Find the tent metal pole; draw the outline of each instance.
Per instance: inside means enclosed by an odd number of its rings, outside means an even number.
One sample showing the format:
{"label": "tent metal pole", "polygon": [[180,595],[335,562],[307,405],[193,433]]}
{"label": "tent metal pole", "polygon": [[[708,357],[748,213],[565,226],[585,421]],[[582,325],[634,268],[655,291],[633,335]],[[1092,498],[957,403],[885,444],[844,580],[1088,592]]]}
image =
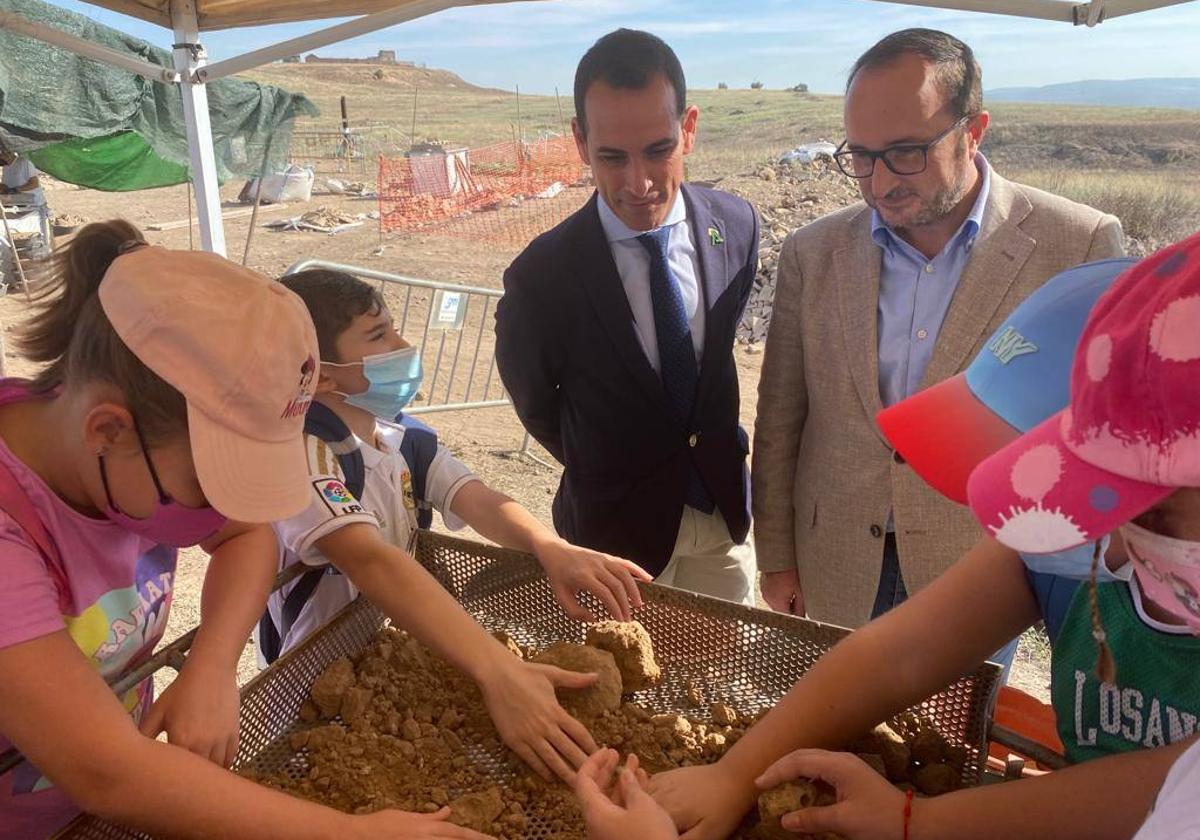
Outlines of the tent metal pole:
{"label": "tent metal pole", "polygon": [[196,79],[206,82],[243,72],[290,56],[302,54],[344,40],[352,38],[400,23],[412,20],[454,7],[476,5],[472,0],[418,0],[399,7],[367,15],[238,56],[209,64],[196,70]]}
{"label": "tent metal pole", "polygon": [[1091,0],[1087,2],[1073,2],[1069,0],[989,0],[985,3],[978,0],[880,0],[881,2],[1007,15],[1064,22],[1082,26],[1092,27],[1115,17],[1195,1],[1191,0]]}
{"label": "tent metal pole", "polygon": [[200,42],[195,0],[171,0],[171,12],[175,42],[174,49],[175,67],[180,75],[180,90],[182,97],[193,184],[195,191],[202,249],[226,256],[226,247],[207,94],[204,84],[193,81],[195,72],[205,64],[205,56]]}
{"label": "tent metal pole", "polygon": [[983,3],[978,0],[880,0],[886,2],[919,6],[998,14],[1041,19],[1071,23],[1075,22],[1076,8],[1078,4],[1069,0],[993,0]]}
{"label": "tent metal pole", "polygon": [[[1098,23],[1122,16],[1185,3],[1194,0],[1108,0],[1102,3],[1092,0],[1091,3],[1082,4],[1081,14],[1088,19],[1079,21],[1092,27],[1092,18]],[[1093,8],[1099,6],[1102,11],[1094,13]]]}
{"label": "tent metal pole", "polygon": [[58,29],[31,21],[15,13],[0,10],[0,28],[56,46],[78,55],[128,71],[156,82],[173,84],[179,80],[179,74],[173,69],[148,62],[99,44],[94,43]]}

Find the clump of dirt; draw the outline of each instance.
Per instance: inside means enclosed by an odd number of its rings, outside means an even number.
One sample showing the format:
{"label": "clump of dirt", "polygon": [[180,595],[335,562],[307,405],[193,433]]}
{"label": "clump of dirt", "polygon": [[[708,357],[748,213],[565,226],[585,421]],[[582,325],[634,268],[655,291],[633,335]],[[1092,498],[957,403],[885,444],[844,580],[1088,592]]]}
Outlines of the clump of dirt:
{"label": "clump of dirt", "polygon": [[[368,813],[389,808],[428,813],[449,805],[453,822],[504,840],[525,838],[535,818],[557,840],[585,840],[582,817],[572,792],[560,783],[542,781],[502,745],[475,685],[405,634],[388,627],[356,657],[334,660],[314,683],[287,744],[298,755],[281,770],[260,773],[251,766],[244,774],[262,783],[348,813]],[[603,685],[584,712],[577,710],[599,744],[637,755],[648,773],[712,762],[720,758],[759,717],[720,702],[711,705],[706,717],[656,713],[633,703],[621,702],[621,675],[611,653],[588,646],[558,643],[541,652],[525,651],[505,636],[513,654],[575,670],[604,672]],[[951,748],[934,743],[922,722],[915,719],[896,738],[921,744],[922,755],[939,760],[921,765],[909,759],[915,784],[934,783],[921,777],[945,773]],[[735,837],[776,837],[749,816]]]}
{"label": "clump of dirt", "polygon": [[[759,824],[755,827],[753,836],[762,840],[795,840],[797,835],[783,827],[781,821],[783,816],[792,812],[812,807],[823,807],[836,803],[836,794],[833,788],[823,782],[803,779],[785,783],[762,793],[758,799]],[[840,840],[840,836],[832,833],[824,833],[817,835],[806,835],[812,840]]]}
{"label": "clump of dirt", "polygon": [[895,727],[883,723],[850,744],[849,748],[893,783],[905,790],[910,787],[925,795],[934,796],[961,788],[962,773],[969,756],[966,747],[949,744],[929,721],[910,713],[898,717]]}
{"label": "clump of dirt", "polygon": [[662,671],[654,657],[652,641],[648,632],[640,622],[605,621],[589,626],[586,635],[587,645],[607,651],[613,655],[620,672],[624,693],[632,693],[658,684],[662,678]]}
{"label": "clump of dirt", "polygon": [[596,674],[598,678],[593,685],[580,689],[558,688],[557,693],[559,701],[567,711],[581,720],[588,721],[606,712],[617,708],[621,705],[622,685],[621,674],[612,655],[606,651],[582,645],[561,642],[552,645],[533,659],[535,663],[554,666],[571,671]]}

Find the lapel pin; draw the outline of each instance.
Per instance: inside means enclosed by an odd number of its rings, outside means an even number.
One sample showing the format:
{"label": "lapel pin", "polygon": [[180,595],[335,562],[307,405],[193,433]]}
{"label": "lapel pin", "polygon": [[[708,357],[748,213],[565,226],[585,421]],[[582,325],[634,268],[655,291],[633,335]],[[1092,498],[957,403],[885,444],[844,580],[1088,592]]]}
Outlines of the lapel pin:
{"label": "lapel pin", "polygon": [[723,244],[724,240],[719,230],[714,227],[708,227],[708,233],[710,240],[711,246],[718,246]]}

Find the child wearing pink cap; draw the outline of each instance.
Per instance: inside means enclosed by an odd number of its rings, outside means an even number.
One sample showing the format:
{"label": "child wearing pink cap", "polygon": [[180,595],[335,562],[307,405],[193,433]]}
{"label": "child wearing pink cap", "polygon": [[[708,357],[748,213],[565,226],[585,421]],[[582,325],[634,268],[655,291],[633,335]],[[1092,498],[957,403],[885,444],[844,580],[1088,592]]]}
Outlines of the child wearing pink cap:
{"label": "child wearing pink cap", "polygon": [[[446,814],[422,815],[387,812],[355,818],[256,786],[179,747],[140,735],[138,725],[152,701],[150,680],[117,698],[104,683],[146,660],[163,632],[171,599],[177,547],[203,544],[217,566],[241,564],[274,545],[269,521],[293,515],[305,506],[302,415],[313,394],[317,339],[301,300],[280,285],[214,255],[149,247],[128,222],[91,224],[53,259],[51,280],[20,340],[26,356],[45,365],[33,380],[0,379],[0,754],[15,746],[24,759],[0,778],[0,838],[47,837],[83,809],[153,833],[210,836],[481,837],[444,822]],[[198,685],[216,671],[219,633],[196,647],[179,681]],[[219,627],[235,625],[228,601],[205,599],[205,619]]]}
{"label": "child wearing pink cap", "polygon": [[1122,539],[1146,619],[1161,624],[1161,633],[1147,632],[1116,586],[1091,584],[1090,603],[1077,601],[1063,626],[1090,627],[1090,632],[1062,642],[1079,692],[1094,701],[1076,705],[1078,739],[1152,747],[1083,763],[1041,778],[971,790],[913,803],[906,819],[903,798],[855,758],[807,750],[784,758],[765,774],[764,784],[799,775],[820,776],[838,787],[839,804],[799,815],[789,826],[801,831],[836,831],[849,838],[914,838],[1043,836],[1058,838],[1132,837],[1154,807],[1140,838],[1192,838],[1200,836],[1200,746],[1196,746],[1197,715],[1182,709],[1144,709],[1138,685],[1172,682],[1194,702],[1200,702],[1200,678],[1194,669],[1177,670],[1172,648],[1196,643],[1177,634],[1181,626],[1200,637],[1200,333],[1200,239],[1198,235],[1156,254],[1120,277],[1091,311],[1074,359],[1070,405],[987,459],[972,472],[966,490],[981,525],[1000,543],[1021,552],[1052,553],[1095,543],[1115,531]]}
{"label": "child wearing pink cap", "polygon": [[[1029,423],[1027,438],[1010,428],[1034,406],[1014,401],[990,423],[1012,444],[976,470],[970,484],[977,511],[981,488],[1008,487],[990,504],[989,536],[924,593],[848,638],[801,679],[782,703],[715,766],[674,771],[650,782],[655,796],[695,840],[725,836],[753,800],[755,776],[763,788],[797,776],[819,776],[839,786],[839,805],[804,812],[785,824],[797,832],[834,831],[849,838],[1000,837],[1130,837],[1147,810],[1173,759],[1192,743],[1200,704],[1200,681],[1195,676],[1198,642],[1186,632],[1195,587],[1181,568],[1200,566],[1200,545],[1177,540],[1200,540],[1200,491],[1163,485],[1200,486],[1200,455],[1193,446],[1200,422],[1195,386],[1182,398],[1187,382],[1200,382],[1200,362],[1186,363],[1200,337],[1200,237],[1194,237],[1122,274],[1084,322],[1058,310],[1046,325],[1079,336],[1069,414],[1090,403],[1118,418],[1128,414],[1127,400],[1138,394],[1149,416],[1123,424],[1089,422],[1117,439],[1142,447],[1133,459],[1124,446],[1107,447],[1156,478],[1133,485],[1100,471],[1073,497],[1056,470],[1072,458],[1047,455],[1047,424]],[[1141,557],[1149,579],[1117,580],[1079,592],[1069,603],[1055,647],[1055,707],[1069,712],[1059,728],[1076,761],[1134,749],[1126,755],[1089,761],[1036,782],[987,787],[914,803],[907,822],[904,797],[854,757],[801,748],[762,771],[767,762],[794,746],[838,746],[870,723],[926,696],[936,673],[947,679],[971,667],[1005,632],[1018,632],[1038,618],[1039,601],[1017,551],[1061,552],[1054,567],[1068,571],[1085,551],[1097,576],[1100,554],[1090,547],[1139,510],[1176,492],[1133,524],[1159,532],[1146,537],[1123,527],[1130,556]],[[916,418],[951,447],[970,430],[946,428],[983,412],[964,410],[961,402],[941,405],[945,416]],[[1098,678],[1096,626],[1119,667],[1115,686]],[[1008,381],[1011,390],[1036,384],[1040,391],[1035,406],[1067,376]],[[1180,429],[1166,450],[1147,443],[1145,429]],[[1200,755],[1174,773],[1180,780],[1168,790],[1181,798]],[[1127,577],[1121,541],[1116,539],[1108,557],[1119,577]],[[631,818],[593,804],[593,811],[618,828]],[[988,375],[1013,379],[1010,364],[1002,359]],[[981,442],[979,458],[1004,444]],[[1057,277],[1049,295],[1069,295]],[[1139,366],[1133,374],[1114,377],[1121,365]],[[1137,337],[1157,351],[1136,353]],[[1166,808],[1160,820],[1188,810]],[[1108,341],[1122,348],[1105,356]],[[861,699],[854,703],[835,702],[850,695]],[[604,760],[593,755],[588,772]],[[1158,578],[1172,583],[1167,595]]]}

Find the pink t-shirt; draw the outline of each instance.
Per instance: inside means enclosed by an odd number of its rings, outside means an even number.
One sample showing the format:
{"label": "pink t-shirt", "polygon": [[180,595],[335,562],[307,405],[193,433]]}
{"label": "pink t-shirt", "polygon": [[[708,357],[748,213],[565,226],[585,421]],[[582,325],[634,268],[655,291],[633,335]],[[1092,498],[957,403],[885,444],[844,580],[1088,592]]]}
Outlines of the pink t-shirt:
{"label": "pink t-shirt", "polygon": [[[108,520],[85,517],[62,500],[0,440],[0,461],[16,479],[17,489],[29,501],[61,557],[65,578],[55,575],[32,539],[4,509],[0,513],[0,649],[16,645],[65,629],[102,677],[109,680],[148,659],[164,631],[172,595],[176,550],[156,545],[126,531]],[[79,812],[29,761],[0,777],[0,835],[1,839],[44,837],[58,829]],[[152,681],[147,680],[120,699],[136,721],[152,702]],[[28,398],[25,381],[0,379],[0,405]],[[0,732],[0,753],[11,746]]]}

